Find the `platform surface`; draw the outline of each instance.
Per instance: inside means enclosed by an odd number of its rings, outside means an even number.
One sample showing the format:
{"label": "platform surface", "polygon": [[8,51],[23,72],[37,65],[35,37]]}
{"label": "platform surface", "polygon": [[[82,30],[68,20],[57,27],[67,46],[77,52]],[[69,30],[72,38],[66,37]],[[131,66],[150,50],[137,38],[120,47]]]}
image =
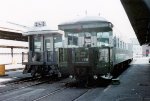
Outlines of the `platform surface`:
{"label": "platform surface", "polygon": [[23,74],[23,68],[24,70],[25,66],[21,64],[8,64],[10,65],[5,65],[5,75],[0,76],[0,83],[2,83],[6,82],[11,81],[22,78],[29,77],[32,75],[28,74]]}
{"label": "platform surface", "polygon": [[8,64],[10,65],[5,65],[5,68],[6,72],[10,71],[23,70],[25,67],[25,65],[19,64]]}
{"label": "platform surface", "polygon": [[120,84],[118,85],[111,85],[106,88],[108,89],[105,89],[101,95],[100,95],[95,99],[93,100],[98,101],[150,101],[150,65],[148,61],[148,58],[138,58],[140,59],[136,59],[131,63],[129,68],[119,77],[120,81]]}

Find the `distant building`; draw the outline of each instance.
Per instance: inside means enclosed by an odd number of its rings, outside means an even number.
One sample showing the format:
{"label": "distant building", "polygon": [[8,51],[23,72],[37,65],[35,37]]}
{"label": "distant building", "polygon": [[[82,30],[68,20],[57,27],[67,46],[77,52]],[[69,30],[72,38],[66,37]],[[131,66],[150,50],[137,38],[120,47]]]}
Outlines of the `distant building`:
{"label": "distant building", "polygon": [[131,41],[133,45],[133,57],[142,57],[142,45],[141,47],[137,39],[135,38],[131,38]]}
{"label": "distant building", "polygon": [[146,45],[142,45],[142,53],[144,57],[150,57],[150,46]]}

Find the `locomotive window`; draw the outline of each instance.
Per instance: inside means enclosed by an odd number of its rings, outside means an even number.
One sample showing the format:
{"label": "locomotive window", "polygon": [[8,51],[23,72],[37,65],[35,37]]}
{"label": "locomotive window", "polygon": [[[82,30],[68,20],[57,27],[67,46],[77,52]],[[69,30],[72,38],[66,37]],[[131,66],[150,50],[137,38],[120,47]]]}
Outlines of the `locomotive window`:
{"label": "locomotive window", "polygon": [[121,40],[119,43],[119,48],[123,47],[122,46]]}
{"label": "locomotive window", "polygon": [[68,57],[67,53],[68,55],[67,50],[68,49],[63,48],[59,48],[59,61],[62,62],[66,62],[67,60],[67,55]]}
{"label": "locomotive window", "polygon": [[34,38],[34,51],[36,52],[40,52],[41,50],[41,37],[39,36],[35,37]]}
{"label": "locomotive window", "polygon": [[58,48],[62,47],[62,36],[58,36],[54,38],[54,46],[56,51],[58,51]]}
{"label": "locomotive window", "polygon": [[50,39],[45,39],[45,47],[47,51],[51,51],[51,48],[50,45],[51,47],[50,43]]}
{"label": "locomotive window", "polygon": [[69,33],[67,34],[68,38],[68,45],[76,45],[77,47],[78,43],[78,34],[76,33]]}
{"label": "locomotive window", "polygon": [[97,46],[110,46],[110,40],[111,32],[98,32],[97,35]]}
{"label": "locomotive window", "polygon": [[75,62],[88,62],[89,60],[88,52],[88,48],[79,48],[74,50],[75,54]]}

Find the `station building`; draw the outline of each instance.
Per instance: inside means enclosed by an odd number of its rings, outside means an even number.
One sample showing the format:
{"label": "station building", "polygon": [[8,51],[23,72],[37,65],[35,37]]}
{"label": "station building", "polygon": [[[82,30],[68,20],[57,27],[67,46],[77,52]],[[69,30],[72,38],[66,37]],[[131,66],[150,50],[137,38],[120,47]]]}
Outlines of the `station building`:
{"label": "station building", "polygon": [[135,38],[131,38],[131,40],[133,47],[133,57],[135,58],[139,58],[143,56],[142,53],[142,45],[141,47],[137,39]]}
{"label": "station building", "polygon": [[148,45],[142,45],[142,55],[145,57],[150,57],[150,46]]}

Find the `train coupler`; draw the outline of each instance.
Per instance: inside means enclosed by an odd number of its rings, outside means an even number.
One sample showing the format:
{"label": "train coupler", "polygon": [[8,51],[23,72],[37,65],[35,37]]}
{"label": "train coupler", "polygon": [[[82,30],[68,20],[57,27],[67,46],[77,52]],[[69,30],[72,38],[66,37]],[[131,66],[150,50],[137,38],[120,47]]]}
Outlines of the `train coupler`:
{"label": "train coupler", "polygon": [[113,77],[110,73],[106,73],[108,74],[101,76],[103,79],[112,79]]}
{"label": "train coupler", "polygon": [[58,78],[62,77],[62,75],[59,71],[58,74]]}

